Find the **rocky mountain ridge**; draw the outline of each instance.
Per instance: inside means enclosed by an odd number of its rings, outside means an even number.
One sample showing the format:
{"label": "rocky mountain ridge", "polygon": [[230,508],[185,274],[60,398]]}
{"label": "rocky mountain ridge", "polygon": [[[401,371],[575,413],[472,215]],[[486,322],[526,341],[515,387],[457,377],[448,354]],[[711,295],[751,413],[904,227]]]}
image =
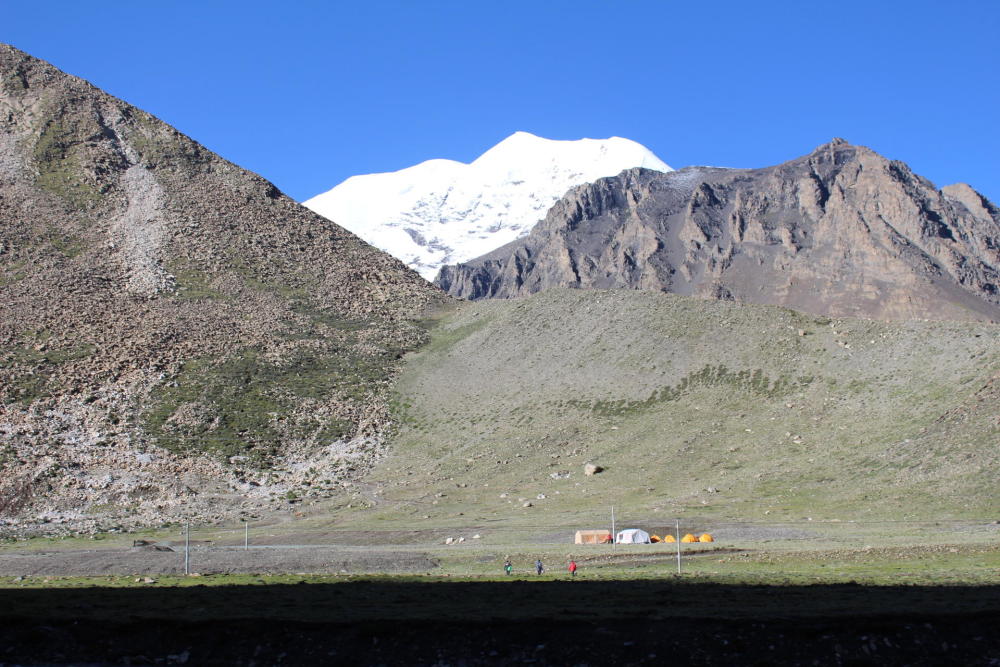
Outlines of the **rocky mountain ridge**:
{"label": "rocky mountain ridge", "polygon": [[883,318],[1000,319],[1000,209],[964,183],[939,189],[901,163],[837,139],[808,155],[777,166],[760,169],[687,168],[664,174],[635,169],[571,190],[526,237],[469,262],[442,268],[436,283],[452,295],[470,299],[517,297],[554,287],[655,289],[680,294],[785,306],[823,315]]}
{"label": "rocky mountain ridge", "polygon": [[213,520],[253,512],[308,495],[332,495],[380,454],[388,426],[383,396],[404,352],[419,344],[426,334],[416,321],[443,296],[403,264],[289,199],[264,179],[229,163],[152,116],[10,46],[0,45],[0,486],[0,518],[87,528],[127,521],[148,525],[180,517]]}

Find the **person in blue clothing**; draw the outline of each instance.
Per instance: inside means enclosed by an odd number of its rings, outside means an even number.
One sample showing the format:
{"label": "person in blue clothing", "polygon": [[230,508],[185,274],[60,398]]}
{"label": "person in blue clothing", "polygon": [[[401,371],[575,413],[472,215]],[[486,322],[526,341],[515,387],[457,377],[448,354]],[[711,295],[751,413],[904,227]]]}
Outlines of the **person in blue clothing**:
{"label": "person in blue clothing", "polygon": [[537,559],[535,565],[536,571],[538,575],[544,574],[543,573],[544,569],[542,561],[539,559]]}

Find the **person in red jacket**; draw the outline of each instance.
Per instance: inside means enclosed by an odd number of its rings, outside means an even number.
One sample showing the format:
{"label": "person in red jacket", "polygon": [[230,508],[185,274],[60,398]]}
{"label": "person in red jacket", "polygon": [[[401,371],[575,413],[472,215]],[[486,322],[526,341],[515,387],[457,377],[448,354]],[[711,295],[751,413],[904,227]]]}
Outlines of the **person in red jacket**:
{"label": "person in red jacket", "polygon": [[569,563],[568,569],[571,576],[575,577],[575,576],[577,569],[577,565],[575,561],[571,559]]}

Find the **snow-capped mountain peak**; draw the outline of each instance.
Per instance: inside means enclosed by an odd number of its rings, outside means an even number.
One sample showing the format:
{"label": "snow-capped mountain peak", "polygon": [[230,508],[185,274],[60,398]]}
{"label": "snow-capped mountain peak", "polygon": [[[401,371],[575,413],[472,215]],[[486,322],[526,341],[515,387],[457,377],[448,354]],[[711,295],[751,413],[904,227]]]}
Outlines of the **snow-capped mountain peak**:
{"label": "snow-capped mountain peak", "polygon": [[672,169],[639,143],[619,137],[565,141],[545,139],[526,132],[515,132],[469,164],[437,158],[398,171],[351,177],[331,190],[303,202],[305,206],[356,233],[366,241],[398,257],[428,279],[433,279],[442,264],[461,262],[479,256],[526,234],[569,188],[636,167],[666,172]]}

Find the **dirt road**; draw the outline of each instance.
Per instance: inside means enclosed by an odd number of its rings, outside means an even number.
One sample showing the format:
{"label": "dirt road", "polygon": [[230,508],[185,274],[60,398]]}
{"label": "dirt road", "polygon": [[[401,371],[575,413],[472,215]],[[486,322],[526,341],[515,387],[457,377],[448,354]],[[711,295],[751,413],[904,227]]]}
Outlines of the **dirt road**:
{"label": "dirt road", "polygon": [[[416,552],[376,552],[369,549],[336,547],[258,547],[246,549],[234,547],[195,548],[190,553],[190,572],[206,574],[257,573],[265,574],[297,572],[320,573],[407,573],[432,571],[437,564],[427,555]],[[137,550],[82,550],[0,555],[0,575],[13,576],[57,575],[64,576],[154,574],[184,574],[184,553],[182,547],[174,551]]]}

